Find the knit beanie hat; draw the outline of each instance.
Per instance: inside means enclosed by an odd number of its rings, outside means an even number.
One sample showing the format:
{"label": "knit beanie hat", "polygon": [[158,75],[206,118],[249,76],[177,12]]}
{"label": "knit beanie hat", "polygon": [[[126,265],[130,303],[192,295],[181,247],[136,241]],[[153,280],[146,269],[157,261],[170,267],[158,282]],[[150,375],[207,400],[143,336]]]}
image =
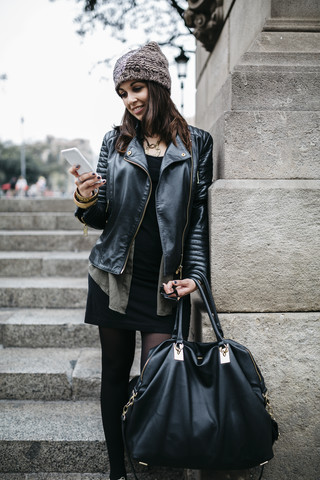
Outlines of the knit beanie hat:
{"label": "knit beanie hat", "polygon": [[113,73],[113,79],[115,84],[115,88],[117,91],[121,83],[130,80],[153,81],[161,85],[170,91],[171,89],[171,79],[168,67],[168,60],[162,52],[159,46],[156,42],[151,42],[138,49],[130,51],[118,59],[115,65]]}

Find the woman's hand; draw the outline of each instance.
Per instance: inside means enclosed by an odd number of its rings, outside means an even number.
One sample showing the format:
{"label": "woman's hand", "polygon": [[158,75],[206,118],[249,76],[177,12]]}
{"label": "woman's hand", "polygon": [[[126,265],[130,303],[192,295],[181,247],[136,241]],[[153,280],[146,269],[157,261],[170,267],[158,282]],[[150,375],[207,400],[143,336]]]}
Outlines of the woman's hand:
{"label": "woman's hand", "polygon": [[[175,289],[177,293],[179,298],[189,294],[193,292],[197,289],[196,283],[191,279],[185,278],[187,279],[169,281],[168,283],[164,283],[163,286],[165,293],[169,295],[172,294],[172,298],[176,297]],[[174,286],[175,288],[172,287]]]}
{"label": "woman's hand", "polygon": [[102,179],[100,175],[98,175],[94,172],[90,172],[79,175],[77,170],[80,168],[74,165],[69,169],[69,173],[76,177],[75,184],[81,196],[89,198],[91,196],[93,191],[97,191],[101,186],[105,184],[106,180]]}

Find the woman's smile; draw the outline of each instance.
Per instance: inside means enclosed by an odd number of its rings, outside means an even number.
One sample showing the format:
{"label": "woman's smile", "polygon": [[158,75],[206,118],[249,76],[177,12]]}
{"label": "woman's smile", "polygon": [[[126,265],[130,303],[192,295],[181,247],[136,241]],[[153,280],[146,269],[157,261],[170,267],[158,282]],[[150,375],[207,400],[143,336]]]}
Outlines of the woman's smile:
{"label": "woman's smile", "polygon": [[144,107],[142,104],[141,106],[135,107],[132,108],[132,111],[133,115],[137,116],[141,114],[144,108]]}

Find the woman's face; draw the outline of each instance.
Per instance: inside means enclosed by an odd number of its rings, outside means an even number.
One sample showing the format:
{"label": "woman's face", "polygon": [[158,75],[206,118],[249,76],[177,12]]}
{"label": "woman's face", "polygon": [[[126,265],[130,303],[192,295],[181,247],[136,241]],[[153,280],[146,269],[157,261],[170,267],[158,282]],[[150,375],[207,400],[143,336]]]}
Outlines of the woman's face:
{"label": "woman's face", "polygon": [[121,84],[118,90],[118,94],[122,99],[125,106],[130,113],[139,120],[141,121],[146,111],[148,103],[148,97],[149,97],[147,84],[144,81],[130,80]]}

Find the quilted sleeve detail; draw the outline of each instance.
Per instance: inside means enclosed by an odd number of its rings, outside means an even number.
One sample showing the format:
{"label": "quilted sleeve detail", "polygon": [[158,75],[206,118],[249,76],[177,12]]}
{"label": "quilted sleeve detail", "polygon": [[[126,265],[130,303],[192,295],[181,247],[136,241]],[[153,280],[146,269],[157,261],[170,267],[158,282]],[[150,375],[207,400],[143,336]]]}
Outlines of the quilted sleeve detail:
{"label": "quilted sleeve detail", "polygon": [[190,218],[190,223],[184,249],[183,276],[186,278],[198,277],[194,271],[201,271],[204,275],[208,276],[209,266],[209,240],[208,217],[208,189],[212,182],[213,167],[212,164],[212,153],[213,141],[211,135],[206,132],[202,132],[205,136],[204,140],[201,146],[199,144],[199,158],[197,176],[198,179],[195,192]]}

